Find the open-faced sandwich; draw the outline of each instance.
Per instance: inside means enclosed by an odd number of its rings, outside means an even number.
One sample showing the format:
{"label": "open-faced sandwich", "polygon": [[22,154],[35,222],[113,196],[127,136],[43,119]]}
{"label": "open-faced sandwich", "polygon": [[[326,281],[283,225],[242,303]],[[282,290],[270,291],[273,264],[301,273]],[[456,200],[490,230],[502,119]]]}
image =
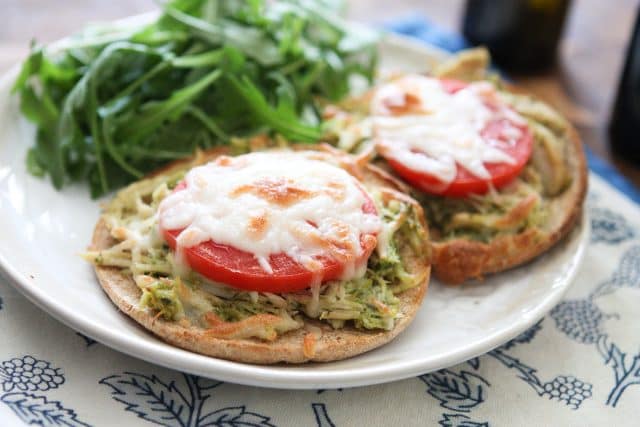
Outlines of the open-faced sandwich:
{"label": "open-faced sandwich", "polygon": [[585,193],[587,176],[583,150],[576,132],[564,118],[545,104],[529,96],[520,94],[487,73],[488,54],[483,49],[465,52],[435,68],[429,75],[413,74],[395,75],[363,95],[326,109],[325,117],[330,120],[328,137],[343,149],[369,156],[402,178],[423,206],[430,229],[434,274],[443,281],[454,284],[519,265],[545,252],[570,230],[579,217]]}
{"label": "open-faced sandwich", "polygon": [[99,281],[111,300],[125,313],[169,343],[207,355],[251,363],[326,361],[341,359],[362,353],[390,341],[412,321],[423,299],[429,279],[430,250],[423,212],[419,204],[398,190],[396,180],[374,166],[359,167],[349,155],[328,151],[271,150],[232,157],[219,150],[200,153],[192,160],[174,164],[120,191],[106,207],[95,229],[92,245],[85,257],[94,264]]}

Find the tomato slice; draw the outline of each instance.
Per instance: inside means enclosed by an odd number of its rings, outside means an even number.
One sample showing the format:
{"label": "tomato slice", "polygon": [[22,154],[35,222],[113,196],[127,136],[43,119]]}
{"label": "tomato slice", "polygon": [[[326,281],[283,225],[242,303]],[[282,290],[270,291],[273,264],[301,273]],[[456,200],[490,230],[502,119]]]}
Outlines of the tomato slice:
{"label": "tomato slice", "polygon": [[[424,172],[413,169],[403,164],[389,155],[381,154],[393,169],[404,179],[415,187],[427,193],[451,197],[464,197],[470,194],[482,194],[487,192],[491,186],[498,188],[507,184],[517,177],[530,158],[533,144],[533,136],[528,126],[512,122],[505,118],[501,118],[489,122],[481,132],[482,136],[487,139],[492,139],[502,134],[502,130],[508,126],[520,128],[521,136],[513,143],[502,143],[499,148],[515,160],[515,164],[501,163],[485,163],[484,165],[490,175],[490,179],[482,179],[472,174],[458,163],[456,176],[451,183],[445,183],[436,177]],[[468,83],[456,80],[440,80],[445,90],[452,94],[466,87]],[[489,108],[494,109],[496,105],[488,105]]]}
{"label": "tomato slice", "polygon": [[440,81],[445,91],[452,94],[459,91],[460,90],[464,89],[468,84],[467,82],[455,79],[440,79]]}
{"label": "tomato slice", "polygon": [[[321,282],[339,279],[347,265],[329,257],[320,257],[316,259],[322,264],[319,269],[312,272],[284,253],[272,254],[268,260],[274,273],[268,273],[262,268],[253,254],[228,245],[207,241],[194,246],[183,249],[185,260],[190,267],[208,279],[240,289],[254,291],[279,293],[296,291],[308,288],[319,277]],[[355,263],[366,262],[375,248],[375,239],[368,239],[363,235],[360,239],[363,251],[361,256]],[[162,234],[171,249],[175,250],[177,237],[182,230],[167,230],[161,229]],[[363,190],[366,200],[362,207],[362,212],[377,215],[377,211],[373,202]],[[184,180],[173,191],[179,191],[185,188]]]}

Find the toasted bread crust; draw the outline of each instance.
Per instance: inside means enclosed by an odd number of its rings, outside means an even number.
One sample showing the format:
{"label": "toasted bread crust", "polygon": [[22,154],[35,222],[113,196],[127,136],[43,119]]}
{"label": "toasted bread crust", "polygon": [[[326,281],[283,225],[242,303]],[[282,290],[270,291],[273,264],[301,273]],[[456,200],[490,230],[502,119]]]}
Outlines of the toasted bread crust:
{"label": "toasted bread crust", "polygon": [[[390,341],[406,328],[415,316],[425,295],[429,280],[430,266],[421,259],[413,258],[407,260],[409,270],[425,276],[422,284],[399,295],[401,302],[401,316],[396,321],[395,327],[389,331],[368,331],[347,327],[340,329],[334,329],[325,323],[306,318],[304,328],[288,332],[269,342],[256,339],[225,339],[214,337],[205,329],[193,326],[184,326],[179,322],[168,321],[157,317],[148,310],[139,307],[141,292],[130,275],[126,275],[118,268],[99,266],[95,267],[96,274],[103,289],[116,306],[123,312],[168,343],[182,348],[210,356],[247,363],[268,364],[281,362],[298,363],[313,361],[322,362],[344,359],[373,349]],[[104,221],[101,217],[95,228],[92,241],[92,250],[107,249],[115,243]],[[366,168],[363,179],[370,184],[398,188],[395,180],[383,172],[372,166]],[[202,153],[208,160],[229,152],[222,148]],[[153,175],[165,173],[190,161],[183,161],[167,166]]]}
{"label": "toasted bread crust", "polygon": [[588,173],[582,143],[575,129],[570,127],[569,133],[570,149],[568,155],[572,177],[571,185],[560,195],[551,200],[550,205],[551,216],[544,229],[532,228],[517,234],[498,237],[486,243],[465,239],[457,239],[440,242],[432,242],[432,253],[433,273],[439,280],[452,285],[459,284],[469,279],[481,279],[484,275],[509,269],[531,260],[548,250],[572,229],[580,217],[587,188]]}

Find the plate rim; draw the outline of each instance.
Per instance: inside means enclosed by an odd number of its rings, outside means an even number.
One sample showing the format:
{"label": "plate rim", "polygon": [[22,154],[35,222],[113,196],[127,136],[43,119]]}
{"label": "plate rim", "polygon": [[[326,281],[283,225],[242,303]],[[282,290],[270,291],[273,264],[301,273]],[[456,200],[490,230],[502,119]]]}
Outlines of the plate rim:
{"label": "plate rim", "polygon": [[[436,365],[426,367],[429,363],[423,359],[394,363],[393,368],[388,367],[381,371],[377,365],[360,369],[351,369],[348,375],[337,372],[316,371],[303,369],[317,364],[290,365],[287,372],[270,370],[271,365],[254,365],[213,358],[209,358],[220,364],[218,372],[213,373],[204,368],[200,368],[197,363],[190,367],[182,357],[199,359],[206,356],[169,345],[158,352],[145,343],[133,343],[134,339],[111,331],[92,328],[92,322],[39,295],[38,287],[29,285],[26,277],[9,264],[2,253],[0,253],[0,265],[10,278],[10,284],[35,305],[75,331],[80,332],[117,351],[161,366],[235,384],[282,389],[311,389],[367,386],[401,380],[446,368],[484,354],[518,336],[546,315],[562,298],[573,283],[584,258],[590,233],[588,225],[589,216],[584,208],[576,238],[580,240],[574,263],[568,273],[563,285],[553,289],[539,305],[525,317],[521,317],[511,328],[508,334],[498,331],[488,336],[481,345],[450,352],[437,358],[441,362]],[[251,372],[242,374],[248,366]],[[232,368],[228,372],[224,368]],[[257,377],[265,374],[265,378]]]}
{"label": "plate rim", "polygon": [[[534,309],[518,319],[508,331],[495,331],[474,347],[466,347],[433,357],[393,362],[392,366],[367,365],[366,367],[333,372],[306,368],[321,364],[286,365],[287,370],[272,370],[273,365],[254,365],[213,358],[169,345],[164,346],[137,340],[83,316],[49,298],[21,272],[11,264],[0,251],[0,272],[7,276],[8,282],[32,303],[65,325],[100,342],[110,348],[142,360],[173,369],[236,384],[283,389],[311,389],[366,386],[405,379],[457,364],[486,353],[519,335],[549,312],[562,298],[573,283],[582,263],[588,244],[590,232],[587,209],[583,207],[577,228],[571,233],[577,233],[578,249],[562,286],[554,287]],[[435,55],[449,56],[447,52],[413,38],[385,32],[379,43],[401,46],[426,55]],[[18,73],[20,64],[16,64],[0,78],[0,89],[10,84]],[[148,14],[125,18],[122,22],[134,22],[138,19],[148,19]],[[211,362],[218,364],[214,373],[211,369]],[[159,337],[154,338],[164,344]],[[201,358],[208,358],[205,363]]]}

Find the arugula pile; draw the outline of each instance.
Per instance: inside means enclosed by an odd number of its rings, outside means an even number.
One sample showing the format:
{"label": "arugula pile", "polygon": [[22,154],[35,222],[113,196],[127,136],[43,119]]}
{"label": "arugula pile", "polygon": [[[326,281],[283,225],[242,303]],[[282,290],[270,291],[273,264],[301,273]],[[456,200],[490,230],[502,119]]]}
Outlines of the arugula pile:
{"label": "arugula pile", "polygon": [[229,143],[231,136],[246,136],[263,132],[279,133],[287,139],[302,142],[314,142],[321,136],[318,101],[322,99],[336,100],[348,94],[352,77],[361,75],[370,81],[375,65],[375,33],[347,25],[330,12],[336,2],[305,0],[273,1],[263,0],[171,0],[164,4],[162,14],[153,22],[140,28],[110,27],[88,30],[56,49],[33,46],[13,89],[20,93],[22,114],[37,125],[37,140],[26,156],[29,172],[38,176],[48,175],[56,189],[75,181],[88,181],[92,197],[97,197],[144,175],[167,161],[188,156],[196,149]]}

